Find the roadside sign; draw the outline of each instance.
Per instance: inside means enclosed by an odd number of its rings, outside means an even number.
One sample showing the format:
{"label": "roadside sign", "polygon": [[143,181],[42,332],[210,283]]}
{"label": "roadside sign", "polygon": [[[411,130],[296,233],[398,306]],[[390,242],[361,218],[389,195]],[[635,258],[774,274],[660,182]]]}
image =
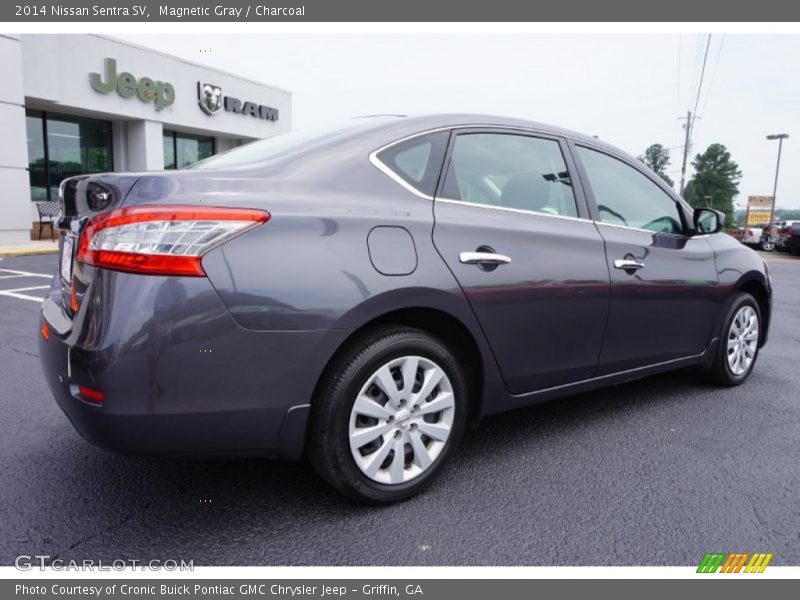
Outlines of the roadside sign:
{"label": "roadside sign", "polygon": [[745,218],[744,227],[762,227],[768,224],[770,220],[771,211],[773,203],[773,196],[748,196],[747,209]]}

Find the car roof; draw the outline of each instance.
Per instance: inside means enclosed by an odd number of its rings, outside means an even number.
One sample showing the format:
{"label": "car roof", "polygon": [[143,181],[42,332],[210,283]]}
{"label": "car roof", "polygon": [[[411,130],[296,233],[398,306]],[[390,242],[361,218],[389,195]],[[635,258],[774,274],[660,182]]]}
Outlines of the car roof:
{"label": "car roof", "polygon": [[616,147],[606,143],[593,136],[586,135],[569,129],[534,121],[494,115],[471,113],[445,113],[441,114],[415,115],[371,115],[356,118],[375,119],[375,130],[382,129],[404,137],[430,130],[439,128],[462,127],[493,127],[525,129],[537,132],[571,139],[607,149],[616,153],[628,155]]}

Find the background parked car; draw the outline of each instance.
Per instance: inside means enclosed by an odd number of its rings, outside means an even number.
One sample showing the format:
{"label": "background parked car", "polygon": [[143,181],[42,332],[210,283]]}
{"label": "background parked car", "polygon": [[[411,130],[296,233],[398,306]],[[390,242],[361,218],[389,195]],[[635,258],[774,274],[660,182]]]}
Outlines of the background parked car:
{"label": "background parked car", "polygon": [[762,228],[756,228],[753,227],[749,228],[743,228],[742,236],[739,241],[746,245],[753,247],[761,248],[762,238]]}
{"label": "background parked car", "polygon": [[763,228],[761,238],[760,249],[764,251],[770,252],[775,249],[775,243],[777,239],[780,226],[780,221],[774,221]]}
{"label": "background parked car", "polygon": [[793,221],[792,224],[784,228],[783,238],[783,245],[784,249],[794,255],[800,255],[800,221]]}
{"label": "background parked car", "polygon": [[795,225],[800,224],[800,220],[784,220],[779,223],[775,231],[775,247],[778,251],[789,252],[789,248],[786,243],[791,235],[792,227]]}

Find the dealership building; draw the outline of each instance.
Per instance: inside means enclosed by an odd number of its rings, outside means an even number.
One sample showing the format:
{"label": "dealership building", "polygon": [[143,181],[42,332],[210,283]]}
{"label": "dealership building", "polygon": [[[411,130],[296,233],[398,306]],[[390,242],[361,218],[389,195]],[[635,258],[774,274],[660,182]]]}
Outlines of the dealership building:
{"label": "dealership building", "polygon": [[[73,175],[111,171],[137,171],[182,168],[204,158],[255,139],[266,138],[291,129],[291,92],[115,39],[96,35],[0,35],[0,122],[4,136],[0,148],[0,187],[5,195],[0,223],[0,246],[26,242],[39,231],[37,203],[56,202],[60,181]],[[38,204],[43,210],[53,205]]]}

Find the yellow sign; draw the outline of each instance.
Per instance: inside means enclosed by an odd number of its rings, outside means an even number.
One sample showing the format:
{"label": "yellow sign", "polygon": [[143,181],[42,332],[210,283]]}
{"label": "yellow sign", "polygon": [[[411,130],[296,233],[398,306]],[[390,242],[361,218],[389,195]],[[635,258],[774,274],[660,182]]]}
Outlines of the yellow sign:
{"label": "yellow sign", "polygon": [[745,227],[755,227],[764,226],[768,224],[770,219],[770,211],[750,211],[747,216]]}

